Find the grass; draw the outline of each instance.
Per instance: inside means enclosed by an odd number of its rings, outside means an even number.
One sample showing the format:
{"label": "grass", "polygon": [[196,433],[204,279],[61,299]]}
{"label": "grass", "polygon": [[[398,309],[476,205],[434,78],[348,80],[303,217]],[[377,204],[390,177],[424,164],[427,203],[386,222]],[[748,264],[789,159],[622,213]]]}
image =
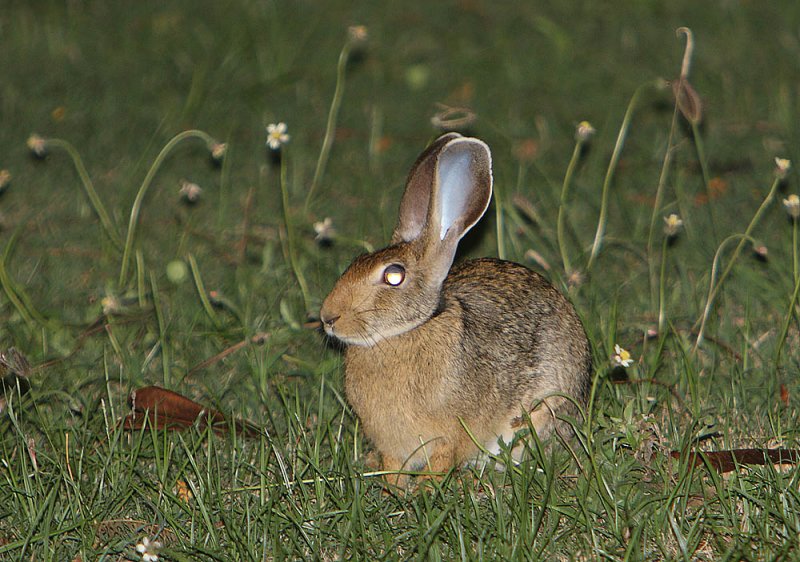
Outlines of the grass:
{"label": "grass", "polygon": [[[0,421],[0,560],[135,560],[143,536],[164,543],[159,554],[165,560],[378,559],[800,559],[799,471],[762,467],[727,475],[667,459],[670,449],[798,446],[796,230],[779,203],[800,188],[795,171],[774,186],[774,156],[800,162],[797,83],[800,8],[781,3],[640,1],[614,8],[576,1],[550,7],[472,2],[390,4],[239,2],[29,3],[12,0],[0,6],[0,166],[13,176],[0,201],[0,350],[15,347],[30,359],[32,390],[22,397],[9,390]],[[388,240],[408,167],[436,130],[429,123],[438,103],[472,109],[478,117],[470,131],[491,145],[500,200],[463,245],[461,257],[502,254],[544,272],[571,297],[589,332],[597,367],[590,418],[567,448],[531,446],[531,463],[505,471],[463,470],[413,494],[387,494],[365,462],[370,450],[343,396],[341,354],[304,324],[354,255]],[[130,389],[159,384],[265,429],[257,439],[193,428],[184,432],[120,429]],[[703,120],[694,126],[676,111],[671,89],[652,85],[679,77],[686,38],[674,33],[682,25],[693,29],[694,51],[688,80],[704,102]],[[224,160],[215,165],[206,140],[165,146],[184,131],[199,131],[228,146]],[[266,124],[286,121],[291,138],[278,157],[264,148]],[[636,363],[624,375],[609,362],[615,343],[631,351]],[[330,216],[337,232],[330,247],[316,242],[313,224]],[[182,179],[204,188],[199,204],[187,207],[177,196]],[[33,132],[51,140],[46,159],[31,158],[26,141]],[[685,227],[673,241],[664,240],[662,216],[679,214]],[[598,132],[575,151],[575,127],[587,119]],[[346,31],[353,24],[365,24],[370,38],[356,49]],[[753,256],[753,241],[769,250],[766,258]]]}

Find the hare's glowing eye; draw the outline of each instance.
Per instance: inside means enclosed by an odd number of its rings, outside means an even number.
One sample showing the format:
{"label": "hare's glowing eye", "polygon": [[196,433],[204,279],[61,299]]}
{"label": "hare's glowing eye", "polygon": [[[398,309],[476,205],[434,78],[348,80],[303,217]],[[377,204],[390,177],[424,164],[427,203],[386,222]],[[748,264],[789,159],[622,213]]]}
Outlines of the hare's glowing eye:
{"label": "hare's glowing eye", "polygon": [[383,276],[383,282],[390,286],[399,286],[404,282],[406,274],[405,268],[401,265],[397,264],[391,264],[384,269]]}

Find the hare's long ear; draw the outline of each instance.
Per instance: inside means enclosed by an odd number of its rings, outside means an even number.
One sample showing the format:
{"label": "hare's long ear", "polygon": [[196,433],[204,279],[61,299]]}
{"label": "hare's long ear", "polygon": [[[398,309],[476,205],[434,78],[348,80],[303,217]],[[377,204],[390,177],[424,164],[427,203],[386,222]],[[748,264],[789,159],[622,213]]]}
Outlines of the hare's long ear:
{"label": "hare's long ear", "polygon": [[430,280],[443,281],[450,270],[459,240],[480,220],[488,207],[492,193],[491,153],[487,145],[478,139],[470,138],[458,138],[448,141],[438,154],[431,194],[431,201],[425,226],[420,237],[426,270]]}
{"label": "hare's long ear", "polygon": [[457,138],[448,142],[438,155],[430,207],[426,223],[431,231],[428,235],[438,234],[438,240],[453,239],[457,242],[479,221],[488,207],[492,193],[492,183],[491,154],[487,145],[478,139],[470,138]]}
{"label": "hare's long ear", "polygon": [[391,240],[392,244],[411,241],[419,237],[426,223],[431,197],[431,192],[434,181],[439,154],[448,142],[462,137],[457,133],[447,133],[436,139],[417,159],[412,167],[408,177],[404,194],[401,202],[398,221]]}

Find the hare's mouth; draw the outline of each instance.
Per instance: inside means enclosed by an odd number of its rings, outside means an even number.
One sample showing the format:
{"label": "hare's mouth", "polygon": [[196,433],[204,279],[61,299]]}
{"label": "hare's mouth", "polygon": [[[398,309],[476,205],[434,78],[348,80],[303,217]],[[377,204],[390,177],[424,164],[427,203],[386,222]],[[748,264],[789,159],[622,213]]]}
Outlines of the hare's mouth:
{"label": "hare's mouth", "polygon": [[352,330],[348,330],[338,324],[334,325],[325,325],[325,331],[328,336],[336,339],[347,345],[354,345],[364,347],[370,347],[389,339],[395,338],[404,334],[416,327],[416,324],[410,324],[407,326],[397,326],[386,329],[377,329],[370,327],[364,329]]}

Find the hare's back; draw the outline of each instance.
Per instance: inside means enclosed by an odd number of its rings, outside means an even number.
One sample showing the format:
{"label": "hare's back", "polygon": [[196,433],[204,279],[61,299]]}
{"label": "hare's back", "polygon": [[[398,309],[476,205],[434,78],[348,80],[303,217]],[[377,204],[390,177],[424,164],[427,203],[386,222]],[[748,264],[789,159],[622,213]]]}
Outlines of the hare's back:
{"label": "hare's back", "polygon": [[541,318],[567,311],[572,312],[572,307],[560,292],[553,287],[544,277],[522,265],[513,262],[491,258],[482,258],[466,261],[454,267],[444,283],[443,292],[446,297],[452,297],[464,305],[470,315],[478,317],[484,315],[486,321],[492,320],[489,315],[502,322],[511,322],[515,321],[527,323],[532,318]]}
{"label": "hare's back", "polygon": [[453,268],[443,287],[445,302],[456,303],[461,312],[461,321],[463,328],[464,348],[470,350],[472,370],[494,378],[496,386],[509,390],[532,384],[544,390],[569,392],[580,400],[584,398],[588,377],[591,370],[591,358],[588,343],[583,326],[570,302],[542,276],[519,264],[495,259],[485,258],[465,262]]}

